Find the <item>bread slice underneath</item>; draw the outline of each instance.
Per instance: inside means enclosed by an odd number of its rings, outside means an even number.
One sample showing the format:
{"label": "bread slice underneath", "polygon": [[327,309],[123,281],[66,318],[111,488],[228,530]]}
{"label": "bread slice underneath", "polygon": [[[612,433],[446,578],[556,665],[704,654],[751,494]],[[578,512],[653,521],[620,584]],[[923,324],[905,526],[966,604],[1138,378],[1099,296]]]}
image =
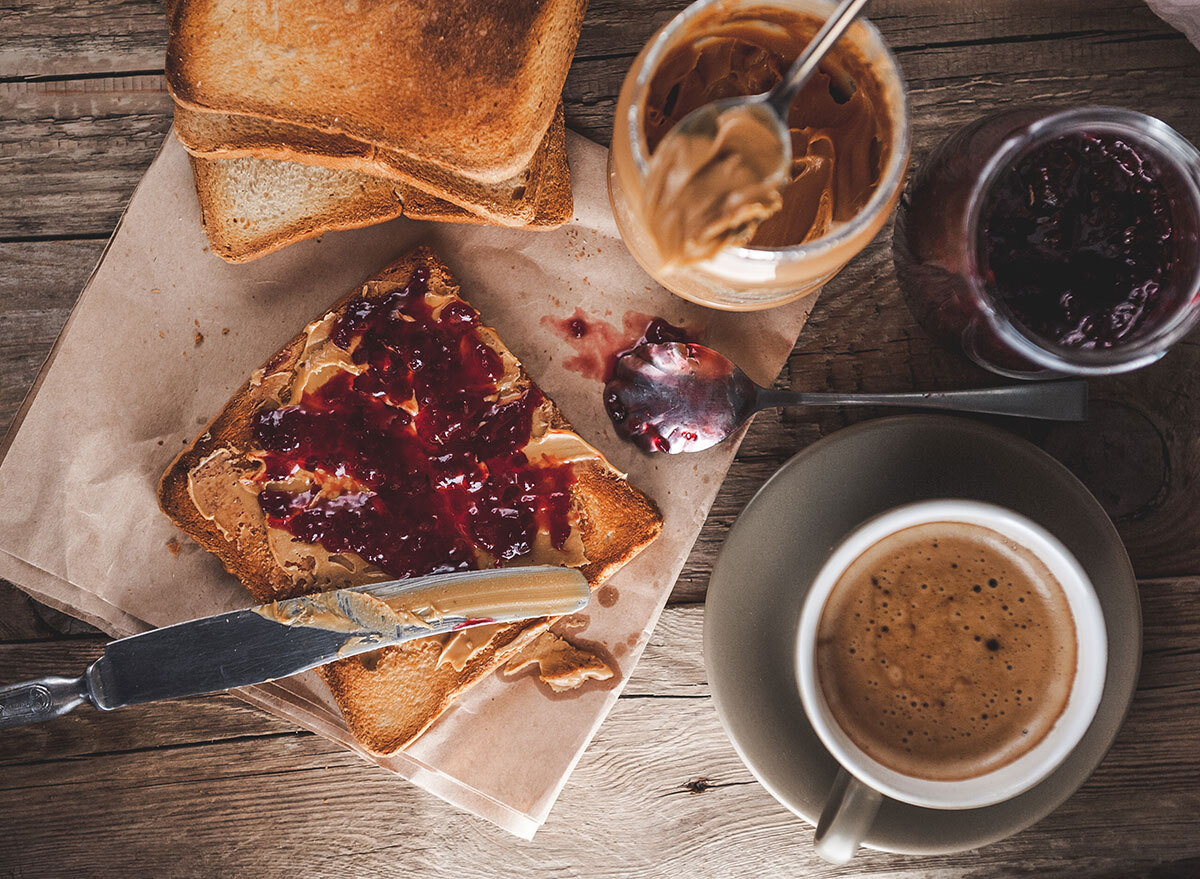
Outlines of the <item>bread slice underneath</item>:
{"label": "bread slice underneath", "polygon": [[[441,200],[411,186],[353,171],[262,158],[209,159],[189,155],[204,228],[212,250],[228,262],[239,263],[253,260],[301,240],[316,237],[330,231],[356,228],[404,216],[414,219],[469,224],[485,224],[488,220],[459,206]],[[548,181],[541,189],[550,204],[544,210],[541,204],[532,222],[522,228],[533,230],[555,229],[569,217],[572,204],[568,183],[564,193],[558,181]],[[565,200],[566,214],[561,213]]]}
{"label": "bread slice underneath", "polygon": [[[258,512],[258,520],[225,527],[202,514],[189,488],[189,473],[209,461],[253,447],[252,421],[259,408],[280,405],[302,370],[307,335],[302,332],[258,370],[200,435],[177,458],[160,479],[159,501],[166,514],[202,547],[214,553],[260,602],[378,579],[354,564],[339,582],[316,582],[303,566],[291,570],[279,564],[271,549],[271,531]],[[487,644],[456,671],[452,663],[440,663],[442,641],[423,639],[332,663],[321,670],[353,734],[370,752],[392,754],[418,737],[468,688],[516,656],[554,622],[545,618],[499,626]],[[662,522],[655,505],[600,456],[576,464],[570,501],[586,559],[581,569],[594,589],[660,534]],[[419,267],[429,270],[431,292],[458,294],[458,287],[448,270],[428,248],[417,248],[331,306],[330,314],[341,315],[358,297],[382,298],[405,285]],[[563,430],[571,429],[557,408],[548,402],[550,426]],[[480,330],[481,337],[507,359],[510,355],[492,331]],[[239,492],[236,474],[226,486],[218,480],[216,486],[231,497]],[[531,383],[522,368],[519,383]]]}
{"label": "bread slice underneath", "polygon": [[[190,157],[203,225],[213,251],[229,262],[246,262],[280,249],[292,243],[336,230],[355,228],[389,220],[409,212],[420,213],[420,201],[437,202],[420,192],[407,193],[402,185],[350,171],[341,171],[291,163],[249,158],[212,160]],[[438,219],[474,219],[467,211],[443,203],[445,216]]]}
{"label": "bread slice underneath", "polygon": [[325,133],[309,127],[236,114],[198,110],[182,104],[175,105],[174,125],[177,138],[192,155],[214,159],[254,157],[295,162],[342,170],[350,170],[395,181],[461,207],[496,224],[517,227],[529,226],[541,213],[540,225],[548,225],[550,216],[568,220],[572,209],[566,153],[563,110],[560,102],[553,121],[529,165],[516,176],[496,184],[486,184],[452,172],[433,164],[415,161],[405,155],[343,135]]}

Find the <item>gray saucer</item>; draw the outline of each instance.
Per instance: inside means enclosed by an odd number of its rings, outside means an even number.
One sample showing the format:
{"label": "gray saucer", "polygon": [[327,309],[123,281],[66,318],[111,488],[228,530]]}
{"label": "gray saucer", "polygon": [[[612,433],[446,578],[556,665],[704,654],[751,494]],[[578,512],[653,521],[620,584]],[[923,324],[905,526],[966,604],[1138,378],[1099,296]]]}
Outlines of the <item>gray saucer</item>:
{"label": "gray saucer", "polygon": [[942,854],[971,849],[1005,838],[1040,820],[1075,792],[1103,759],[1125,717],[1136,684],[1141,652],[1141,616],[1136,580],[1119,536],[1097,501],[1069,471],[1035,446],[1004,432],[968,420],[939,416],[902,416],[863,423],[821,440],[789,460],[756,494],[732,528],[710,579],[704,622],[705,663],[717,710],[734,747],[755,777],[783,804],[814,825],[838,768],[806,720],[793,670],[794,641],[801,607],[810,582],[834,545],[856,525],[887,509],[916,500],[944,497],[977,499],[1006,506],[1039,522],[1071,549],[1091,577],[1105,616],[1109,649],[1106,685],[1098,714],[1076,750],[1043,782],[1016,798],[986,808],[957,811],[931,810],[886,800],[864,844],[874,849],[913,854]]}

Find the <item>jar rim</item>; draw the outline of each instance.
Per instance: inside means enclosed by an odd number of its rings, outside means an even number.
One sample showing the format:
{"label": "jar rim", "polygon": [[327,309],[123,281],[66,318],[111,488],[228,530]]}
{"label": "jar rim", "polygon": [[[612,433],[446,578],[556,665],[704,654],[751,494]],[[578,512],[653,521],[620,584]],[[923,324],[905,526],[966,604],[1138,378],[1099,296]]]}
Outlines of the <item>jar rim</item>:
{"label": "jar rim", "polygon": [[1200,289],[1200,262],[1178,309],[1168,320],[1142,338],[1101,349],[1075,348],[1054,345],[1021,325],[1007,309],[999,307],[984,285],[980,265],[980,224],[984,200],[1000,173],[1021,155],[1041,145],[1065,135],[1085,131],[1117,132],[1149,147],[1156,157],[1172,164],[1187,187],[1197,218],[1200,222],[1200,153],[1190,142],[1162,120],[1134,110],[1098,105],[1054,110],[1010,133],[991,155],[969,191],[963,219],[963,240],[969,243],[966,249],[967,286],[976,305],[996,335],[1026,358],[1046,369],[1084,375],[1100,375],[1139,368],[1155,361],[1195,325],[1200,316],[1197,306]]}
{"label": "jar rim", "polygon": [[[699,264],[698,270],[711,265],[717,275],[733,274],[744,263],[784,265],[801,262],[837,249],[863,232],[896,195],[907,167],[910,142],[907,89],[897,61],[876,27],[866,17],[860,17],[851,28],[861,28],[870,57],[891,73],[890,81],[882,84],[894,87],[894,94],[889,91],[887,104],[892,121],[892,141],[888,161],[870,198],[851,220],[837,225],[819,238],[801,244],[775,248],[727,247],[714,257]],[[832,12],[836,4],[831,0],[696,0],[665,25],[645,48],[641,66],[635,79],[626,122],[630,150],[640,183],[644,186],[649,170],[649,158],[640,117],[651,81],[666,53],[676,46],[696,18],[715,5],[743,6],[748,13],[755,8],[782,8],[803,12],[817,5]]]}

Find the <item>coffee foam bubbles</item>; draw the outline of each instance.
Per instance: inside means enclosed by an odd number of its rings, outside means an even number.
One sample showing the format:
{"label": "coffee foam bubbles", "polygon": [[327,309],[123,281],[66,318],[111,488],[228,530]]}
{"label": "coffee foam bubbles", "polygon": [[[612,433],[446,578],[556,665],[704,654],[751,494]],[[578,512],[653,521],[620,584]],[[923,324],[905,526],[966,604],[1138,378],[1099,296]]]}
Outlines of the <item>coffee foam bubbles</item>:
{"label": "coffee foam bubbles", "polygon": [[1033,553],[982,526],[941,522],[907,528],[876,543],[849,566],[832,591],[819,620],[817,644],[817,680],[834,719],[856,745],[880,763],[904,774],[934,780],[968,779],[1001,768],[1031,750],[1045,737],[1065,708],[1074,678],[1077,646],[1073,620],[1067,598],[1049,570]]}

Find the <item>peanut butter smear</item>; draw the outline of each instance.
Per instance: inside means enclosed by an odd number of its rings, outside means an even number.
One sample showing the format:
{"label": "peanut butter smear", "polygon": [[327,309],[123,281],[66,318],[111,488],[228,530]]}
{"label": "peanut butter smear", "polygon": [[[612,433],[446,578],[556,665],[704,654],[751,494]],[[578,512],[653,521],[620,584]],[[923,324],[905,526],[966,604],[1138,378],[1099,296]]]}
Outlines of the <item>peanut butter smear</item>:
{"label": "peanut butter smear", "polygon": [[403,606],[391,604],[368,594],[339,591],[285,600],[257,607],[253,611],[266,619],[288,626],[318,628],[346,634],[347,638],[339,650],[339,656],[353,655],[383,639],[396,639],[406,634],[406,628],[430,629],[433,623]]}
{"label": "peanut butter smear", "polygon": [[508,674],[516,674],[534,664],[538,666],[538,677],[555,693],[564,693],[578,688],[589,680],[606,681],[613,677],[614,671],[602,658],[551,632],[545,632],[525,651],[506,665],[504,671]]}
{"label": "peanut butter smear", "polygon": [[653,231],[665,268],[708,260],[726,246],[748,242],[765,219],[781,210],[782,201],[775,174],[784,159],[777,131],[763,114],[771,114],[770,108],[750,106],[733,108],[718,115],[715,130],[703,130],[667,137],[652,159],[645,192],[647,224]]}
{"label": "peanut butter smear", "polygon": [[[650,186],[646,190],[646,222],[658,241],[664,261],[696,262],[715,254],[722,227],[726,231],[723,246],[738,244],[762,248],[788,247],[820,238],[861,211],[881,180],[891,139],[891,123],[883,103],[882,86],[856,48],[845,38],[834,47],[792,105],[788,120],[793,156],[789,175],[780,192],[781,209],[755,221],[752,229],[737,221],[737,212],[722,216],[700,210],[700,205],[736,205],[745,219],[745,203],[764,204],[753,183],[754,164],[764,148],[744,142],[747,137],[767,137],[769,132],[740,128],[735,135],[743,140],[731,154],[746,157],[746,166],[711,177],[724,195],[700,194],[701,181],[686,190],[695,206],[675,211],[682,228],[666,228],[657,222],[667,209],[649,202]],[[775,86],[824,22],[802,13],[763,8],[752,10],[753,18],[724,20],[712,15],[692,25],[697,37],[672,49],[657,68],[650,85],[642,120],[653,167],[654,153],[668,131],[696,108],[719,99],[764,93]],[[681,157],[683,167],[672,173],[685,175],[695,152]]]}

